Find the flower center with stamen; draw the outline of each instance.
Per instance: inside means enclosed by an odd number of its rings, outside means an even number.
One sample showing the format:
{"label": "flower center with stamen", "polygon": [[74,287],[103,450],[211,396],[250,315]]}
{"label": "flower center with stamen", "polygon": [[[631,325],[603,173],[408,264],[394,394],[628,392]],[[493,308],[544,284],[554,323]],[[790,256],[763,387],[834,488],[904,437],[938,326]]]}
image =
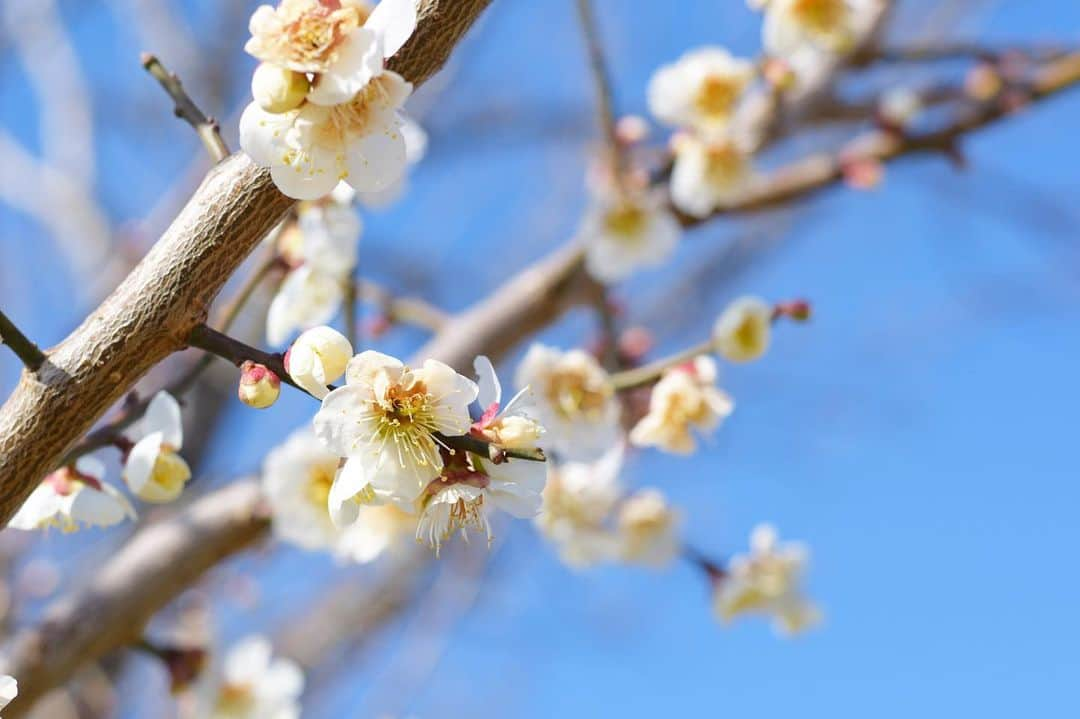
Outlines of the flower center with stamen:
{"label": "flower center with stamen", "polygon": [[547,397],[553,407],[566,419],[574,419],[582,415],[591,420],[598,419],[604,411],[611,392],[608,385],[589,382],[589,378],[578,370],[556,370],[550,377],[547,386]]}
{"label": "flower center with stamen", "polygon": [[647,213],[637,205],[629,202],[621,202],[604,214],[603,221],[604,227],[610,232],[626,242],[635,243],[639,240],[646,226],[648,219]]}
{"label": "flower center with stamen", "polygon": [[731,114],[735,103],[742,91],[742,83],[733,78],[716,75],[711,75],[706,77],[700,86],[694,98],[694,106],[701,114],[714,121],[721,121],[727,119]]}
{"label": "flower center with stamen", "polygon": [[439,407],[435,398],[429,392],[424,382],[417,379],[406,369],[397,381],[389,383],[381,397],[376,397],[365,419],[374,419],[375,427],[373,442],[380,446],[390,443],[395,448],[401,467],[411,464],[423,467],[438,466],[438,447],[431,435],[439,429]]}
{"label": "flower center with stamen", "polygon": [[837,40],[843,33],[847,22],[848,8],[845,0],[795,0],[791,7],[791,11],[796,21],[805,28],[807,32],[817,35],[823,38]]}
{"label": "flower center with stamen", "polygon": [[742,153],[731,143],[709,145],[705,153],[705,174],[709,183],[717,187],[726,188],[737,184],[745,176],[747,168],[746,160]]}
{"label": "flower center with stamen", "polygon": [[216,708],[218,715],[229,716],[247,716],[254,708],[255,697],[252,687],[246,684],[224,683],[220,689]]}

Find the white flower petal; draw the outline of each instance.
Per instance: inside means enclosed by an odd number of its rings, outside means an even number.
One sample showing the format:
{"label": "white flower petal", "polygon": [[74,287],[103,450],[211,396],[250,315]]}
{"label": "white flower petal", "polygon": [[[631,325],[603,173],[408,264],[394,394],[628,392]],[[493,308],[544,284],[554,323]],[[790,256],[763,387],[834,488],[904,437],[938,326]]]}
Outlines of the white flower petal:
{"label": "white flower petal", "polygon": [[486,355],[480,355],[474,359],[474,370],[477,375],[478,392],[477,401],[482,411],[486,411],[489,406],[500,401],[501,397],[501,387],[498,377],[490,360]]}
{"label": "white flower petal", "polygon": [[182,436],[183,430],[181,409],[179,403],[172,395],[165,391],[160,391],[153,397],[144,414],[141,425],[141,430],[147,434],[159,432],[162,434],[162,442],[174,449],[182,448]]}
{"label": "white flower petal", "polygon": [[382,70],[383,60],[383,49],[381,39],[377,33],[366,27],[360,27],[353,30],[339,48],[337,60],[326,72],[320,74],[307,96],[309,101],[318,105],[331,106],[348,102],[360,91]]}
{"label": "white flower petal", "polygon": [[417,14],[415,0],[381,0],[366,21],[364,27],[379,34],[382,39],[384,57],[392,57],[408,40],[415,30],[417,22]]}
{"label": "white flower petal", "polygon": [[347,175],[344,179],[359,192],[369,192],[383,190],[403,176],[406,166],[406,151],[404,137],[395,123],[385,128],[361,137],[354,137],[349,140],[346,150]]}
{"label": "white flower petal", "polygon": [[295,113],[270,114],[253,102],[244,111],[239,122],[239,133],[241,148],[258,166],[267,167],[280,161],[286,150],[285,137],[291,125]]}

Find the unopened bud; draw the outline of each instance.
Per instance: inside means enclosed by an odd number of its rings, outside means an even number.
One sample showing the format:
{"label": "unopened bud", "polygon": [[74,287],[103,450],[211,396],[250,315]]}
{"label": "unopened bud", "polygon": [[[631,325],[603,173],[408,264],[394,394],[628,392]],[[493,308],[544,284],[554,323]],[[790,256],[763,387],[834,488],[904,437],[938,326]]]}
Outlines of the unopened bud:
{"label": "unopened bud", "polygon": [[617,121],[615,130],[618,141],[626,145],[633,145],[641,142],[648,137],[650,129],[648,121],[639,115],[628,115],[622,117]]}
{"label": "unopened bud", "polygon": [[527,449],[536,447],[545,430],[538,422],[528,417],[517,415],[509,415],[495,420],[483,430],[483,434],[494,444],[505,449]]}
{"label": "unopened bud", "polygon": [[327,326],[320,326],[305,331],[293,344],[288,352],[286,368],[293,380],[301,387],[320,400],[329,393],[327,385],[338,379],[344,372],[349,361],[353,355],[353,348],[347,338],[339,332]]}
{"label": "unopened bud", "polygon": [[262,63],[255,70],[251,82],[252,95],[261,108],[270,113],[284,113],[296,108],[304,101],[309,89],[309,82],[304,74],[269,63]]}
{"label": "unopened bud", "polygon": [[713,329],[713,341],[716,351],[727,360],[734,362],[746,362],[754,360],[763,355],[769,346],[771,335],[772,307],[760,298],[748,296],[737,299],[730,304],[719,317]]}
{"label": "unopened bud", "polygon": [[896,130],[904,130],[919,114],[923,108],[923,102],[919,93],[911,88],[899,87],[886,92],[879,103],[878,110],[879,120],[887,129]]}
{"label": "unopened bud", "polygon": [[1003,88],[1003,81],[997,69],[992,65],[984,63],[978,65],[968,72],[964,82],[965,91],[972,99],[982,102],[986,102],[997,96]]}
{"label": "unopened bud", "polygon": [[785,317],[794,321],[803,322],[807,321],[811,318],[812,310],[810,303],[805,300],[798,299],[779,303],[774,307],[774,316],[779,317]]}
{"label": "unopened bud", "polygon": [[884,167],[881,162],[874,158],[858,158],[843,162],[842,169],[844,181],[848,187],[858,190],[869,190],[874,189],[880,185],[884,177]]}
{"label": "unopened bud", "polygon": [[245,405],[258,409],[264,409],[273,405],[277,400],[280,394],[280,378],[271,370],[265,366],[249,360],[244,362],[241,368],[241,376],[238,389],[238,397]]}
{"label": "unopened bud", "polygon": [[766,81],[773,87],[778,90],[789,90],[795,85],[796,79],[796,75],[789,64],[785,61],[779,58],[767,58],[763,64],[762,69],[762,74]]}

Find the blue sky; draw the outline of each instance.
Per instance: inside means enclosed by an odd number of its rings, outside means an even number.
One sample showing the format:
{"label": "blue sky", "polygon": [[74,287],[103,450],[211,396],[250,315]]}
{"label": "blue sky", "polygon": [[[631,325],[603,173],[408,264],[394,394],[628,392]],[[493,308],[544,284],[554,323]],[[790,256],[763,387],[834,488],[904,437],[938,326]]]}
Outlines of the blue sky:
{"label": "blue sky", "polygon": [[[705,584],[684,564],[659,573],[618,567],[578,574],[564,568],[525,523],[511,527],[470,612],[448,632],[435,672],[410,677],[409,621],[385,637],[355,673],[335,674],[311,716],[346,716],[388,711],[426,716],[800,716],[1023,715],[1067,713],[1077,702],[1080,583],[1072,569],[1078,544],[1075,419],[1080,287],[1075,240],[1080,92],[1031,110],[966,142],[970,171],[960,175],[936,157],[891,165],[883,187],[865,194],[836,188],[766,220],[718,222],[688,234],[671,266],[637,277],[616,291],[632,318],[656,330],[662,352],[699,340],[727,300],[746,291],[772,298],[809,297],[817,310],[811,325],[782,327],[766,360],[723,372],[738,409],[704,451],[687,460],[645,451],[634,456],[625,480],[633,486],[658,485],[685,510],[687,540],[720,556],[743,548],[751,526],[764,519],[813,548],[810,587],[828,614],[821,629],[791,642],[776,639],[765,622],[749,621],[724,630],[710,619]],[[569,2],[497,2],[454,60],[447,87],[423,116],[433,143],[402,204],[367,217],[361,262],[371,276],[453,310],[463,307],[570,236],[583,205],[584,152],[595,134],[580,42]],[[199,149],[137,65],[138,42],[114,15],[61,2],[92,85],[98,134],[98,195],[116,222],[136,222]],[[644,88],[651,70],[696,45],[713,41],[750,54],[757,46],[755,18],[738,1],[666,3],[598,0],[621,110],[644,111]],[[59,339],[80,320],[79,295],[32,221],[0,206],[0,304],[46,345]],[[1045,1],[976,3],[967,21],[937,30],[994,42],[1076,40],[1080,6]],[[255,469],[268,438],[283,437],[312,411],[302,398],[288,397],[271,413],[232,412],[207,464],[218,477]],[[32,146],[38,146],[30,92],[7,52],[0,66],[0,125]],[[324,559],[285,551],[277,560],[242,563],[285,597],[312,591],[296,571],[330,572]],[[713,263],[735,239],[766,244],[737,274],[702,273],[700,282],[673,290],[679,276]],[[578,312],[543,336],[565,346],[586,342],[593,323]],[[279,607],[249,614],[222,609],[224,635],[237,637],[262,619],[283,620]],[[226,105],[211,110],[224,117],[244,100],[246,71],[239,34]],[[395,330],[377,348],[407,356],[423,335]],[[916,29],[933,3],[901,3]],[[193,24],[215,5],[208,1],[181,4]],[[0,389],[13,385],[16,367],[0,355]],[[61,554],[79,539],[51,538],[45,551]],[[130,130],[148,115],[155,117],[151,132]],[[131,103],[108,111],[116,95]]]}

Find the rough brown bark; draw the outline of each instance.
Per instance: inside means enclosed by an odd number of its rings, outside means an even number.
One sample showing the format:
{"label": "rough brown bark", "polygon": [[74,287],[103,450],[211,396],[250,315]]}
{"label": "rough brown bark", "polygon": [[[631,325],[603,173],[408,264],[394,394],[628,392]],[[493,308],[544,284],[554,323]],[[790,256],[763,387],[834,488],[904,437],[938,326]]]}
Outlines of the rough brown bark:
{"label": "rough brown bark", "polygon": [[[178,217],[142,262],[79,328],[47,354],[49,358],[37,373],[24,373],[16,389],[0,411],[0,525],[6,524],[40,479],[56,466],[67,449],[80,437],[154,365],[183,347],[189,331],[204,320],[210,303],[232,273],[293,203],[274,188],[267,172],[256,167],[240,153],[215,166]],[[417,32],[393,60],[391,66],[415,84],[420,84],[444,64],[451,50],[490,0],[423,0]]]}
{"label": "rough brown bark", "polygon": [[98,571],[87,586],[50,606],[42,622],[17,634],[0,659],[0,672],[18,677],[20,691],[16,700],[4,710],[4,717],[20,717],[47,691],[67,681],[80,666],[139,639],[148,620],[161,608],[227,555],[248,546],[262,535],[269,522],[259,508],[259,487],[254,481],[244,481],[206,495],[172,518],[143,528]]}

